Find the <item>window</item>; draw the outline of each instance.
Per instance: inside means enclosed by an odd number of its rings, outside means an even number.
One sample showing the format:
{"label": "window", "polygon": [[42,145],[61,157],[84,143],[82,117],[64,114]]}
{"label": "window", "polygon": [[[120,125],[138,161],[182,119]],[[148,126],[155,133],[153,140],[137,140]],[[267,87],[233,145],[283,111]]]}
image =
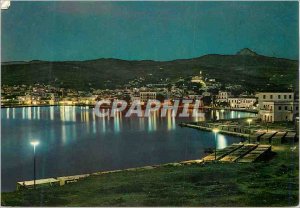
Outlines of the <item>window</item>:
{"label": "window", "polygon": [[292,95],[289,95],[289,99],[292,99]]}
{"label": "window", "polygon": [[287,95],[284,95],[284,99],[287,99]]}
{"label": "window", "polygon": [[298,111],[298,106],[296,106],[296,110]]}
{"label": "window", "polygon": [[263,99],[266,99],[266,95],[263,95]]}
{"label": "window", "polygon": [[278,95],[278,99],[281,99],[281,95]]}
{"label": "window", "polygon": [[278,110],[281,110],[281,106],[280,107],[279,105]]}
{"label": "window", "polygon": [[285,110],[288,110],[287,106],[285,106]]}
{"label": "window", "polygon": [[273,95],[270,95],[270,99],[273,99]]}

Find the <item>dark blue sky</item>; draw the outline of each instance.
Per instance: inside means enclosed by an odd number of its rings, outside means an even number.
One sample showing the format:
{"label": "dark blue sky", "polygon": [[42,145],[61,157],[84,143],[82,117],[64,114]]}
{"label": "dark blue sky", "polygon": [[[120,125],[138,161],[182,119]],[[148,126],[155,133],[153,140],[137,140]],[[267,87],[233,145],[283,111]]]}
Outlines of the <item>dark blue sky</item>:
{"label": "dark blue sky", "polygon": [[196,57],[207,54],[234,54],[239,50],[246,47],[250,48],[260,54],[293,59],[298,59],[298,2],[12,2],[10,8],[6,11],[2,11],[2,61],[23,60],[81,60],[101,58],[117,58],[131,60],[151,59],[156,60],[169,60]]}

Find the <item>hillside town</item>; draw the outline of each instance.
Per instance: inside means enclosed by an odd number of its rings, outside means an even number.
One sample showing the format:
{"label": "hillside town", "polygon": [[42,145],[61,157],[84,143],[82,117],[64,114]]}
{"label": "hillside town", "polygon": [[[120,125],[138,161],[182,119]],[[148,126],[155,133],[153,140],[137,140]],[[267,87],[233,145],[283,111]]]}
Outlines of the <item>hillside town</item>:
{"label": "hillside town", "polygon": [[175,82],[155,84],[138,85],[136,81],[131,81],[121,89],[91,89],[87,91],[71,89],[42,84],[36,84],[32,86],[24,85],[17,85],[11,86],[3,85],[1,89],[1,107],[36,106],[59,105],[83,105],[94,106],[98,100],[104,99],[115,100],[115,99],[124,100],[130,103],[137,100],[143,103],[150,99],[156,99],[161,101],[166,100],[186,99],[201,100],[203,108],[216,108],[240,110],[252,112],[257,112],[260,119],[265,122],[288,121],[294,121],[299,114],[299,98],[297,93],[289,91],[275,92],[257,92],[251,93],[242,91],[241,86],[230,84],[225,85],[217,81],[213,78],[206,78],[200,70],[198,75],[185,78],[180,78]]}

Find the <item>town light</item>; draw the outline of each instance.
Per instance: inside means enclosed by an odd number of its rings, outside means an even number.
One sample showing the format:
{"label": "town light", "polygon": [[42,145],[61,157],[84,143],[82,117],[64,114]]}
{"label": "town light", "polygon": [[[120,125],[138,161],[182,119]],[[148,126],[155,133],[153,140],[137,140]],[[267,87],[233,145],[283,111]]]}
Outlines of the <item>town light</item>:
{"label": "town light", "polygon": [[39,144],[39,141],[33,141],[29,143],[31,144],[31,145],[35,147],[36,146]]}
{"label": "town light", "polygon": [[213,131],[214,133],[218,133],[220,130],[218,128],[214,128]]}

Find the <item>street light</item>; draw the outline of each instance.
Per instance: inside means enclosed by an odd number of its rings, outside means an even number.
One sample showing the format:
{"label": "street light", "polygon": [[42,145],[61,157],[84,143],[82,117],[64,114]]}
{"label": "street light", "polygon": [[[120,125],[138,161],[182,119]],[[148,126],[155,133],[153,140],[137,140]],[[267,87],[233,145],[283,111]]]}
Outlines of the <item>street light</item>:
{"label": "street light", "polygon": [[33,172],[34,176],[34,190],[36,187],[36,156],[35,151],[36,147],[39,143],[39,141],[33,141],[29,143],[33,146],[34,154],[34,174]]}
{"label": "street light", "polygon": [[224,113],[224,109],[221,109],[221,112]]}
{"label": "street light", "polygon": [[248,141],[249,145],[250,143],[250,135],[251,131],[250,128],[251,122],[254,120],[250,119],[247,119],[247,121],[249,124],[249,128]]}
{"label": "street light", "polygon": [[265,114],[266,116],[266,121],[267,133],[268,131],[268,123],[269,117],[269,113]]}
{"label": "street light", "polygon": [[248,124],[249,122],[249,128],[251,124],[251,122],[254,120],[250,119],[247,119]]}
{"label": "street light", "polygon": [[215,135],[215,162],[216,160],[217,156],[216,158],[217,143],[217,134],[219,131],[219,129],[217,128],[213,128],[213,131]]}

